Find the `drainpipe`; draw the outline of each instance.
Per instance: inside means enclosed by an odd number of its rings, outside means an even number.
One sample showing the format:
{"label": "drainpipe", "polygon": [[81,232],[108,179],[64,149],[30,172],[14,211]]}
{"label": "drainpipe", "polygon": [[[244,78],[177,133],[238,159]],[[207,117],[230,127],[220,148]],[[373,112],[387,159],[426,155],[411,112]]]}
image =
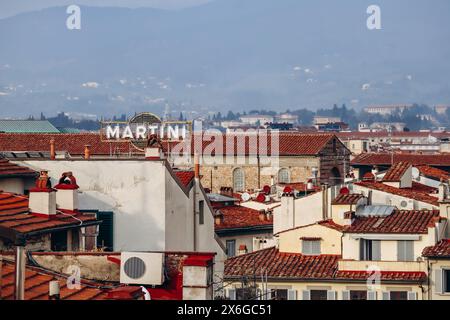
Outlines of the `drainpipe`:
{"label": "drainpipe", "polygon": [[261,189],[261,173],[260,160],[260,156],[258,150],[257,153],[257,173],[258,185],[258,189]]}
{"label": "drainpipe", "polygon": [[0,253],[0,300],[2,300],[2,277],[3,279],[2,273],[3,259]]}
{"label": "drainpipe", "polygon": [[197,250],[197,197],[197,189],[199,185],[200,181],[200,160],[198,154],[194,154],[194,173],[195,175],[193,191],[193,244],[193,251],[196,252]]}
{"label": "drainpipe", "polygon": [[55,145],[55,141],[53,137],[50,141],[50,158],[51,160],[55,160],[56,156]]}
{"label": "drainpipe", "polygon": [[16,246],[15,263],[15,283],[14,294],[15,300],[24,300],[25,276],[26,260],[25,251],[25,247],[23,246]]}

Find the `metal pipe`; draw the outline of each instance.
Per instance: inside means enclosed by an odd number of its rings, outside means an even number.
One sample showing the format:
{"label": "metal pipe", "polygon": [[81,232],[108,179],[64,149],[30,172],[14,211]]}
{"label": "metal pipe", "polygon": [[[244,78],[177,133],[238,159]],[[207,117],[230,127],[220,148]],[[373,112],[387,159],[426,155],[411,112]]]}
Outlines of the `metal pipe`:
{"label": "metal pipe", "polygon": [[2,271],[3,263],[3,259],[0,253],[0,300],[2,300],[2,282],[3,276]]}
{"label": "metal pipe", "polygon": [[24,300],[25,296],[24,287],[25,289],[25,274],[26,262],[25,247],[23,246],[16,246],[15,267],[15,289],[14,294],[15,300]]}

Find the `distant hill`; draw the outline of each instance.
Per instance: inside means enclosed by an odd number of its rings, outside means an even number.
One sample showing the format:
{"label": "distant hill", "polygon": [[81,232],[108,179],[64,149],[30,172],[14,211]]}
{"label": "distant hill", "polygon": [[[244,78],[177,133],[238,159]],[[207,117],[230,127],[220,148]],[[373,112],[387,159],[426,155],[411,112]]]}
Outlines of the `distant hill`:
{"label": "distant hill", "polygon": [[65,28],[65,7],[47,9],[0,20],[0,115],[52,113],[59,111],[73,111],[106,115],[150,109],[161,112],[168,101],[173,110],[196,109],[200,112],[208,110],[234,109],[319,108],[342,102],[357,107],[375,103],[450,103],[450,42],[450,2],[446,0],[425,1],[421,0],[380,0],[376,3],[382,7],[382,31],[369,31],[366,27],[366,8],[374,1],[358,0],[334,1],[316,0],[217,0],[207,4],[176,11],[149,9],[100,8],[82,7],[82,31],[70,31]]}

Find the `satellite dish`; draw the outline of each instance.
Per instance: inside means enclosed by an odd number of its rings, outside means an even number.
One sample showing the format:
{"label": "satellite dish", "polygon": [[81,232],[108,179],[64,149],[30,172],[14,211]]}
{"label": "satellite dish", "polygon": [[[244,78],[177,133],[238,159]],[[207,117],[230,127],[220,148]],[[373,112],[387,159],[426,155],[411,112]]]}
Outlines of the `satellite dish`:
{"label": "satellite dish", "polygon": [[412,170],[412,175],[413,179],[417,180],[418,178],[419,180],[420,174],[419,168],[418,170],[416,167],[413,167]]}
{"label": "satellite dish", "polygon": [[245,202],[250,200],[251,198],[250,194],[248,193],[244,193],[241,195],[241,199]]}

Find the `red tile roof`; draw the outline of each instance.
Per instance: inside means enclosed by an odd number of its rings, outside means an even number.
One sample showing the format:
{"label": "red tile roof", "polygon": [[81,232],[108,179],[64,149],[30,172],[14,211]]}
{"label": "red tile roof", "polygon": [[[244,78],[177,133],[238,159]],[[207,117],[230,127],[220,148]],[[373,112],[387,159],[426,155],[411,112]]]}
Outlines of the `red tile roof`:
{"label": "red tile roof", "polygon": [[400,161],[391,166],[384,176],[382,181],[389,182],[399,182],[400,180],[406,172],[411,166],[412,165],[408,162]]}
{"label": "red tile roof", "polygon": [[12,163],[8,160],[0,157],[0,178],[9,177],[36,177],[38,173],[35,171],[28,168],[29,167],[22,166]]}
{"label": "red tile roof", "polygon": [[377,139],[380,138],[426,138],[430,136],[441,138],[450,138],[450,132],[422,132],[418,131],[402,132],[394,132],[383,131],[379,132],[337,132],[336,134],[339,139],[346,140],[370,139],[375,138]]}
{"label": "red tile roof", "polygon": [[361,194],[341,194],[337,196],[332,202],[333,205],[346,205],[355,204],[362,198],[364,198],[365,197]]}
{"label": "red tile roof", "polygon": [[[338,261],[342,258],[338,255],[324,255],[312,256],[293,253],[282,253],[276,247],[265,249],[225,260],[225,268],[224,275],[226,280],[239,279],[243,276],[250,276],[267,273],[267,278],[272,279],[306,281],[314,280],[331,281],[353,280],[360,281],[365,281],[370,277],[371,273],[364,271],[346,271],[338,270]],[[381,281],[422,282],[426,280],[426,274],[422,272],[390,271],[381,271]]]}
{"label": "red tile roof", "polygon": [[316,225],[319,225],[332,229],[342,232],[345,228],[345,226],[337,224],[331,219],[326,220],[320,221],[319,222],[307,225],[300,226],[285,230],[278,232],[277,235],[295,230],[304,228]]}
{"label": "red tile roof", "polygon": [[91,155],[107,155],[121,153],[126,153],[130,151],[137,152],[137,150],[128,142],[110,142],[102,141],[101,135],[98,133],[84,133],[52,134],[8,133],[0,133],[0,152],[5,152],[9,151],[13,152],[26,151],[50,151],[50,140],[54,138],[56,151],[67,151],[72,155],[83,155],[84,153],[85,145],[91,145]]}
{"label": "red tile roof", "polygon": [[224,206],[217,211],[223,214],[223,222],[219,225],[215,225],[216,230],[234,229],[239,228],[247,228],[263,226],[270,227],[273,225],[273,219],[261,221],[259,217],[260,214],[258,210],[253,209],[242,206],[232,205],[234,206]]}
{"label": "red tile roof", "polygon": [[224,273],[226,278],[257,274],[266,274],[270,278],[280,278],[287,279],[291,278],[302,279],[332,279],[337,269],[339,255],[331,255],[309,256],[300,254],[286,253],[279,252],[279,250],[274,247],[261,250],[251,253],[231,258],[225,261],[225,269]]}
{"label": "red tile roof", "polygon": [[[55,280],[59,280],[60,284],[60,296],[61,300],[106,300],[108,296],[108,289],[102,289],[99,284],[91,283],[93,282],[82,281],[80,289],[69,289],[66,284],[66,279],[60,276],[56,276],[53,274],[34,267],[27,267],[25,274],[25,300],[48,300],[49,288],[49,282]],[[2,282],[1,298],[5,300],[14,300],[14,263],[4,260],[2,266],[0,275]]]}
{"label": "red tile roof", "polygon": [[194,179],[195,175],[194,171],[174,171],[175,174],[183,185],[186,187],[188,187],[193,179]]}
{"label": "red tile roof", "polygon": [[438,243],[434,246],[430,246],[425,248],[423,251],[422,255],[426,257],[446,258],[450,258],[450,239],[443,239]]}
{"label": "red tile roof", "polygon": [[[397,271],[380,271],[380,281],[401,281],[422,282],[426,280],[427,276],[425,272],[419,272]],[[372,274],[373,273],[362,270],[354,271],[338,270],[336,274],[336,278],[342,280],[348,279],[349,280],[360,280],[367,281]]]}
{"label": "red tile roof", "polygon": [[446,180],[450,179],[450,174],[447,172],[443,170],[435,168],[425,165],[418,165],[420,166],[416,166],[416,167],[422,175],[427,177],[434,178],[437,180],[441,180],[442,179]]}
{"label": "red tile roof", "polygon": [[42,232],[46,232],[56,228],[72,226],[76,227],[80,225],[80,220],[84,223],[93,223],[98,222],[94,215],[86,215],[74,213],[72,214],[76,215],[76,219],[66,215],[58,214],[50,219],[45,217],[37,216],[28,213],[29,211],[28,205],[29,201],[28,197],[7,193],[0,193],[0,227],[7,228],[21,233]]}
{"label": "red tile roof", "polygon": [[398,153],[394,153],[392,158],[391,153],[362,153],[354,158],[351,162],[351,165],[391,165],[393,158],[393,163],[404,161],[411,163],[413,165],[423,165],[425,164],[431,166],[450,166],[450,154],[443,154],[445,153],[437,154],[418,154],[410,153],[406,154]]}
{"label": "red tile roof", "polygon": [[434,227],[436,222],[440,221],[441,217],[439,215],[439,210],[396,210],[388,216],[382,217],[377,216],[369,217],[356,216],[351,225],[346,227],[344,231],[346,233],[385,233],[408,234],[424,234],[428,233],[428,227]]}
{"label": "red tile roof", "polygon": [[438,199],[439,198],[429,195],[430,192],[434,192],[436,189],[431,187],[425,186],[419,183],[413,182],[412,188],[398,188],[379,182],[364,181],[362,182],[356,182],[355,185],[356,185],[392,194],[401,196],[407,198],[413,199],[418,201],[431,204],[437,207],[439,206]]}

